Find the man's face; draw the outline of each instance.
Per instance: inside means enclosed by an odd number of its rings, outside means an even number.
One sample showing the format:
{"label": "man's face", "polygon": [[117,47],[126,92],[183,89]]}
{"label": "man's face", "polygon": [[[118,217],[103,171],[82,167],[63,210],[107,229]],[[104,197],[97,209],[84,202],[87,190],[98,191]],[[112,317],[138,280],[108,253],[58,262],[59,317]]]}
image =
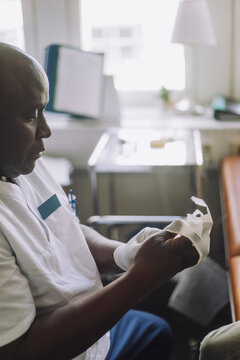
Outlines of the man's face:
{"label": "man's face", "polygon": [[43,140],[52,134],[46,122],[44,115],[44,110],[48,100],[48,81],[42,69],[32,66],[32,68],[27,68],[13,76],[10,82],[11,86],[7,85],[8,87],[7,95],[1,100],[0,107],[0,176],[16,177],[21,174],[27,174],[31,172],[35,165],[35,161],[41,156],[41,152],[45,150]]}

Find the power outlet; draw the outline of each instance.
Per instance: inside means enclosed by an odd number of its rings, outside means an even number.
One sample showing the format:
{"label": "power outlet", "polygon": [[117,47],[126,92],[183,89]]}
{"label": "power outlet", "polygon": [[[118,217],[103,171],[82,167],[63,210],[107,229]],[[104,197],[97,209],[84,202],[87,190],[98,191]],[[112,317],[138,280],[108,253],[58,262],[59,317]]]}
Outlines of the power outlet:
{"label": "power outlet", "polygon": [[236,142],[237,143],[230,143],[230,154],[233,155],[240,155],[240,143]]}
{"label": "power outlet", "polygon": [[209,164],[213,162],[214,158],[213,144],[212,146],[212,144],[203,144],[202,148],[203,156],[203,160],[205,164]]}

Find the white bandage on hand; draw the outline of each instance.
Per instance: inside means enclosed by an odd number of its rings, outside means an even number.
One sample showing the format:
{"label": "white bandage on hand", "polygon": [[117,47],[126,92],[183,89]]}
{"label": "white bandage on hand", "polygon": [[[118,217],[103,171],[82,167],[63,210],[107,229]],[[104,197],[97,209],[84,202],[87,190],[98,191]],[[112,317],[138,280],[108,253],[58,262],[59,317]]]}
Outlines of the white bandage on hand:
{"label": "white bandage on hand", "polygon": [[203,200],[193,196],[191,198],[194,203],[202,207],[206,208],[207,213],[204,214],[198,209],[193,212],[193,214],[187,214],[187,220],[181,219],[177,219],[167,226],[164,230],[170,232],[184,236],[191,240],[199,254],[198,264],[203,261],[204,258],[208,255],[210,248],[210,233],[212,228],[213,222],[209,209],[205,202]]}
{"label": "white bandage on hand", "polygon": [[148,239],[152,236],[164,232],[164,231],[157,228],[146,227],[143,229],[132,238],[126,243],[121,244],[123,245],[118,246],[114,252],[114,259],[117,265],[122,269],[126,271],[127,271],[131,264],[139,247],[141,246],[144,241]]}

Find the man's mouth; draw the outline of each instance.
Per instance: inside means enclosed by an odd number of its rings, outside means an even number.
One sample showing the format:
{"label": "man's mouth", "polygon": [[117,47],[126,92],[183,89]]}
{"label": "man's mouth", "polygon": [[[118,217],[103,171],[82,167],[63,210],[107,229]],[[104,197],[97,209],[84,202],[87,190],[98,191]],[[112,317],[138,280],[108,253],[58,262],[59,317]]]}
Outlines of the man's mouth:
{"label": "man's mouth", "polygon": [[40,158],[45,150],[45,148],[41,148],[39,151],[32,153],[32,157],[35,159],[36,159]]}
{"label": "man's mouth", "polygon": [[42,156],[42,152],[38,152],[40,153],[33,153],[32,156],[33,160],[36,160]]}

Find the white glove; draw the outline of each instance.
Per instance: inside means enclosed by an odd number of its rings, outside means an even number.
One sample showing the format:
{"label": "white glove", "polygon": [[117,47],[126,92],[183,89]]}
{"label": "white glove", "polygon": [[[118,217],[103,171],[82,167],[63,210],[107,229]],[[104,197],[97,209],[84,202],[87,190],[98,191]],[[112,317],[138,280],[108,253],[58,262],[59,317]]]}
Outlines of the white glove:
{"label": "white glove", "polygon": [[193,214],[187,214],[187,220],[181,219],[177,219],[167,226],[164,230],[170,232],[184,236],[191,240],[199,254],[198,264],[203,261],[204,258],[208,255],[210,248],[210,233],[212,228],[213,222],[209,209],[205,202],[203,200],[193,196],[192,195],[191,199],[195,204],[200,206],[206,208],[207,213],[203,214],[199,209],[195,210]]}
{"label": "white glove", "polygon": [[187,214],[187,220],[182,219],[178,219],[174,221],[162,230],[155,228],[146,227],[138,233],[126,243],[123,244],[116,248],[113,255],[116,263],[119,267],[126,271],[130,266],[138,249],[142,244],[146,240],[152,236],[164,233],[167,231],[175,234],[182,235],[191,240],[199,254],[198,264],[208,255],[210,247],[210,234],[213,223],[209,208],[203,200],[193,196],[191,199],[195,204],[206,208],[207,213],[203,214],[199,209],[195,210],[193,214]]}
{"label": "white glove", "polygon": [[114,259],[116,264],[121,268],[126,271],[130,266],[133,260],[138,249],[142,244],[143,242],[152,236],[164,232],[164,231],[157,228],[146,227],[143,229],[127,242],[122,244],[116,248],[113,255],[114,255]]}

